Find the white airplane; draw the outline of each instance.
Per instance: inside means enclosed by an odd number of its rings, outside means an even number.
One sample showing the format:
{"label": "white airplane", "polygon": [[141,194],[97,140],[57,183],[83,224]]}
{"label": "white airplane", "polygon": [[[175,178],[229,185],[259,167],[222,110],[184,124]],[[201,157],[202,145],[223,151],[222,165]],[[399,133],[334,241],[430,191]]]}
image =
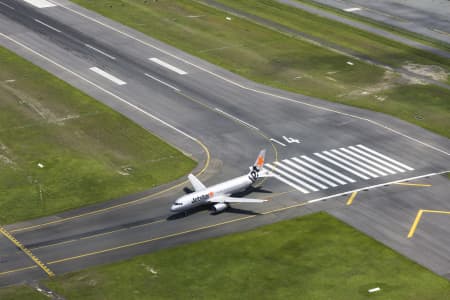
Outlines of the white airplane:
{"label": "white airplane", "polygon": [[260,177],[267,177],[271,176],[270,172],[264,169],[263,168],[265,156],[265,150],[262,150],[259,154],[254,165],[250,169],[249,173],[215,185],[207,187],[197,178],[191,173],[188,178],[195,191],[187,195],[182,196],[175,201],[171,207],[171,212],[176,212],[185,211],[194,207],[207,204],[214,203],[211,210],[216,213],[223,211],[228,207],[230,203],[261,203],[268,200],[264,200],[247,198],[236,198],[229,196],[250,186]]}

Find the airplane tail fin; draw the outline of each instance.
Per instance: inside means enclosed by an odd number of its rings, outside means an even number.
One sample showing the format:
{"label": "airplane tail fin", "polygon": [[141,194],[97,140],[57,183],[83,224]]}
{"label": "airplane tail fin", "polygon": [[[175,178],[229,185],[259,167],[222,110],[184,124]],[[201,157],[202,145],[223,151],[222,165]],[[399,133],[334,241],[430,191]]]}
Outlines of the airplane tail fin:
{"label": "airplane tail fin", "polygon": [[263,168],[265,160],[265,156],[266,150],[264,149],[262,150],[261,150],[254,164],[252,169],[255,170],[259,171]]}

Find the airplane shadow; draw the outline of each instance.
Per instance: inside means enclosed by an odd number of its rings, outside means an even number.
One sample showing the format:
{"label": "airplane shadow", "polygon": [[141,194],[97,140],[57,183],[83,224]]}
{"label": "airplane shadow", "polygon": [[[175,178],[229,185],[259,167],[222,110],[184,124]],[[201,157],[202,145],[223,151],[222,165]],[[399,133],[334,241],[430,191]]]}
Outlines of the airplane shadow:
{"label": "airplane shadow", "polygon": [[238,198],[240,197],[244,197],[250,194],[255,192],[262,193],[266,193],[270,194],[273,193],[272,191],[263,189],[261,186],[257,187],[250,186],[250,187],[242,191],[235,193],[230,196]]}
{"label": "airplane shadow", "polygon": [[247,215],[259,215],[261,214],[250,210],[242,209],[234,207],[229,207],[223,211],[215,213],[209,208],[213,205],[211,204],[212,205],[207,205],[193,208],[189,210],[171,215],[166,218],[166,220],[171,221],[186,218],[206,210],[209,210],[211,215],[215,215],[225,213],[231,213]]}

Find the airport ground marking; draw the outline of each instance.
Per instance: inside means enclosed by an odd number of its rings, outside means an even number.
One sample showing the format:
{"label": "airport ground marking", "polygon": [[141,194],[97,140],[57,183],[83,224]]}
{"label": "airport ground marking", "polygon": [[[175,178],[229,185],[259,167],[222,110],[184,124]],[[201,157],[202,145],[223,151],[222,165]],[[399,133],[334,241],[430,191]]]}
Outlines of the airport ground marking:
{"label": "airport ground marking", "polygon": [[[188,233],[215,227],[232,223],[242,220],[249,219],[259,215],[251,215],[245,217],[234,219],[220,223],[205,226],[189,230],[155,238],[147,240],[119,246],[113,248],[101,250],[94,252],[86,253],[78,256],[70,257],[48,262],[48,265],[65,262],[66,261],[78,259],[85,257],[130,247],[139,245],[166,238],[173,237]],[[407,181],[415,179],[433,176],[447,173],[450,171],[446,171],[438,173],[432,173],[414,177],[412,178],[401,179],[393,182],[381,184],[369,187],[364,187],[359,189],[336,194],[314,199],[289,206],[276,209],[260,213],[260,215],[266,215],[304,206],[313,203],[344,195],[348,195],[349,192],[360,191],[376,187],[383,186],[391,184],[398,182]],[[29,269],[37,267],[35,266],[28,267],[10,270],[0,273],[0,275],[4,275]],[[435,211],[426,211],[429,212],[437,212]]]}
{"label": "airport ground marking", "polygon": [[58,33],[61,33],[61,30],[58,29],[38,19],[34,19],[34,21],[54,31]]}
{"label": "airport ground marking", "polygon": [[0,272],[0,276],[5,275],[12,273],[14,273],[22,271],[34,269],[38,268],[38,266],[37,265],[33,265],[31,266],[26,267],[15,269],[14,269],[6,271]]}
{"label": "airport ground marking", "polygon": [[397,183],[394,184],[398,185],[409,186],[426,187],[430,187],[433,185],[431,184],[426,184],[414,183],[401,182]]}
{"label": "airport ground marking", "polygon": [[348,199],[347,203],[345,204],[348,206],[350,206],[353,202],[353,201],[355,198],[358,192],[356,191],[352,193]]}
{"label": "airport ground marking", "polygon": [[12,10],[15,10],[15,8],[5,3],[0,1],[0,5],[2,5]]}
{"label": "airport ground marking", "polygon": [[23,252],[38,266],[50,277],[52,277],[56,275],[38,258],[27,248],[5,229],[2,227],[0,227],[0,233],[1,233],[7,238],[17,247]]}
{"label": "airport ground marking", "polygon": [[443,214],[450,215],[450,211],[444,211],[432,210],[428,210],[420,209],[417,213],[416,217],[411,227],[407,237],[410,238],[412,238],[413,237],[419,223],[421,219],[423,214],[426,213]]}
{"label": "airport ground marking", "polygon": [[167,50],[162,49],[162,48],[145,41],[105,23],[67,6],[63,4],[58,3],[59,6],[71,12],[89,20],[111,30],[142,44],[187,64],[224,81],[241,89],[254,92],[260,94],[270,96],[277,99],[304,105],[313,108],[320,110],[331,112],[356,119],[364,121],[389,131],[441,153],[450,156],[450,152],[447,151],[415,138],[401,132],[393,128],[387,126],[377,121],[367,118],[318,105],[309,103],[268,92],[252,88],[239,83],[216,73],[176,55]]}
{"label": "airport ground marking", "polygon": [[113,56],[93,46],[89,44],[85,43],[84,45],[88,48],[97,52],[113,60],[116,60],[116,57]]}

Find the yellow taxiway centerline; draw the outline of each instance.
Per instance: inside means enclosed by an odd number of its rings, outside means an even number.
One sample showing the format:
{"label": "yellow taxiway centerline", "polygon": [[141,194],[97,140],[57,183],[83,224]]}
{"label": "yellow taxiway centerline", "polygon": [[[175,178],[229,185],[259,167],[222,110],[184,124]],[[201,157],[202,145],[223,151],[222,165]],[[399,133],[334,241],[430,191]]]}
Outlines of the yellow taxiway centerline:
{"label": "yellow taxiway centerline", "polygon": [[[31,259],[44,271],[46,272],[49,277],[52,277],[56,275],[38,258],[28,249],[5,229],[2,227],[0,227],[0,233],[1,233],[7,238],[16,246],[21,250]],[[25,269],[27,268],[23,268],[21,269]]]}
{"label": "yellow taxiway centerline", "polygon": [[399,185],[410,186],[425,187],[430,187],[433,185],[429,184],[425,184],[413,183],[401,182],[397,182],[399,183],[395,183],[393,184]]}
{"label": "yellow taxiway centerline", "polygon": [[354,199],[356,196],[358,192],[357,193],[356,191],[352,193],[350,197],[349,197],[347,202],[346,205],[348,206],[352,204]]}

